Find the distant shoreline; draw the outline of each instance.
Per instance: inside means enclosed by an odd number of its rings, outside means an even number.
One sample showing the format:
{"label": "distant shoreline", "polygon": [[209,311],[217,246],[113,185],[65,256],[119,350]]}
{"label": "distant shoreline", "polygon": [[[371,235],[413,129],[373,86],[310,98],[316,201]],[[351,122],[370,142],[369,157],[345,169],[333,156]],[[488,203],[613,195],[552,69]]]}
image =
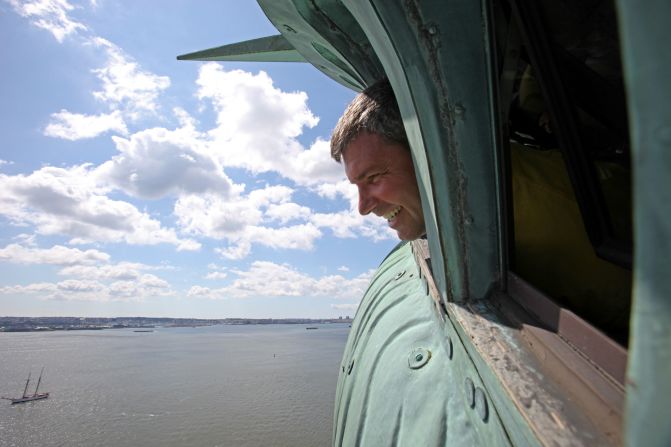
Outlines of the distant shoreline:
{"label": "distant shoreline", "polygon": [[0,317],[0,332],[40,332],[86,330],[131,329],[152,329],[158,327],[172,328],[179,327],[202,327],[218,325],[235,325],[304,324],[308,325],[342,323],[351,324],[352,319],[348,316],[334,319],[303,319],[297,318],[275,319],[231,318],[223,319],[197,319],[130,317],[100,318],[62,317]]}

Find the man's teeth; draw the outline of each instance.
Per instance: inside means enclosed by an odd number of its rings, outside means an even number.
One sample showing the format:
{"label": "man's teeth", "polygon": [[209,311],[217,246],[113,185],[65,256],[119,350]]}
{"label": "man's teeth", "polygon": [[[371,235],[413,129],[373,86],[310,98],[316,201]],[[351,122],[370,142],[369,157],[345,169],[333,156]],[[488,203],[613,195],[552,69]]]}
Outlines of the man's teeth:
{"label": "man's teeth", "polygon": [[387,221],[390,221],[400,212],[401,208],[400,206],[399,206],[395,208],[395,209],[388,213],[384,214],[383,218],[384,217]]}

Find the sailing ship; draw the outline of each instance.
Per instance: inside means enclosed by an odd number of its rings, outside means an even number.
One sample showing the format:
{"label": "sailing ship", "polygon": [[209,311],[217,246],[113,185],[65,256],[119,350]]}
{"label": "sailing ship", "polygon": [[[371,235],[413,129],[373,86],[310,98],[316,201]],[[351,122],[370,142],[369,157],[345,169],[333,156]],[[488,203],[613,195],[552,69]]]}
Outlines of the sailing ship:
{"label": "sailing ship", "polygon": [[38,392],[42,377],[44,369],[42,367],[35,390],[35,391],[32,395],[28,394],[28,389],[30,381],[31,375],[30,371],[28,376],[22,397],[18,398],[14,398],[2,397],[2,399],[10,400],[12,404],[16,404],[21,403],[38,400],[45,399],[49,397],[49,393],[40,393]]}

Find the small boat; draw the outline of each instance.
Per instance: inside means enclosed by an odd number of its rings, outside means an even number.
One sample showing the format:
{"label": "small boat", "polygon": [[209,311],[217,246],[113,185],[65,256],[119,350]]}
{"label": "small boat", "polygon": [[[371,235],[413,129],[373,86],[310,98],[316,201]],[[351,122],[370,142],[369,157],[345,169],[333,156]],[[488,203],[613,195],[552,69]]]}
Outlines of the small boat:
{"label": "small boat", "polygon": [[318,329],[318,327],[306,327],[306,330],[314,330]]}
{"label": "small boat", "polygon": [[39,388],[44,368],[42,368],[35,391],[31,396],[27,393],[31,375],[30,371],[26,383],[22,397],[18,398],[14,398],[2,397],[2,399],[10,400],[12,404],[16,404],[21,403],[38,400],[45,399],[49,397],[49,393],[38,393]]}

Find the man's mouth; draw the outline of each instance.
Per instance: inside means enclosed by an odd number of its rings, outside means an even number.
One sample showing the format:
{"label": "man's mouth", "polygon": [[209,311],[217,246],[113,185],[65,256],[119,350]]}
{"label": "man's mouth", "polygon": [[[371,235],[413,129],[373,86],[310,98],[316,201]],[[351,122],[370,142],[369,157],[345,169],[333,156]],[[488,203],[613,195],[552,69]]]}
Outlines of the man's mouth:
{"label": "man's mouth", "polygon": [[398,214],[401,210],[402,209],[401,206],[398,206],[395,208],[390,212],[383,215],[384,218],[389,222],[391,222]]}

